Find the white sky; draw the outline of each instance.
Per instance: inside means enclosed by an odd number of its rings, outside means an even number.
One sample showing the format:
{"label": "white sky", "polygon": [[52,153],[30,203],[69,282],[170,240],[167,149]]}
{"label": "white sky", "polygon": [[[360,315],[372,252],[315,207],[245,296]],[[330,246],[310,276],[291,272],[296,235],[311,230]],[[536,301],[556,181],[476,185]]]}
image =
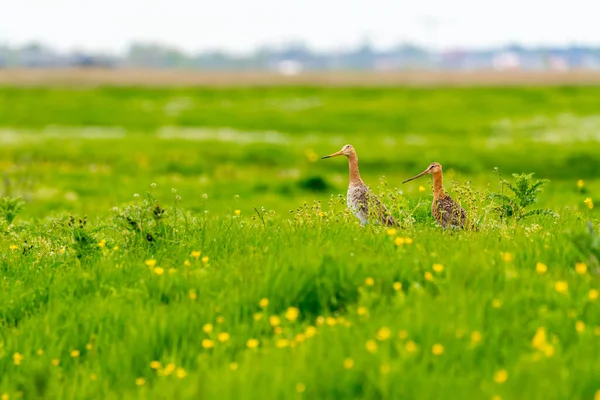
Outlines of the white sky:
{"label": "white sky", "polygon": [[600,29],[598,23],[600,0],[318,0],[32,0],[0,0],[0,44],[18,45],[33,41],[39,41],[61,50],[83,49],[116,52],[123,51],[133,41],[150,41],[173,45],[188,51],[222,49],[239,52],[248,52],[263,44],[278,44],[299,40],[316,49],[336,49],[354,46],[368,36],[376,47],[384,48],[400,42],[409,42],[441,48],[468,48],[517,43],[531,45],[600,44]]}

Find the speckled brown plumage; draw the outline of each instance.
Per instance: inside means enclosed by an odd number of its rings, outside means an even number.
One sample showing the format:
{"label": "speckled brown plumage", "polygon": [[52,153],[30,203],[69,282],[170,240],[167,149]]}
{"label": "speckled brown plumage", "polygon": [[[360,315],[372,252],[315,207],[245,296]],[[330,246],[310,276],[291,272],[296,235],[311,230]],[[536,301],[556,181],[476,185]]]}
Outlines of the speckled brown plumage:
{"label": "speckled brown plumage", "polygon": [[444,193],[444,195],[432,201],[432,213],[438,224],[445,228],[449,227],[456,228],[463,228],[466,220],[466,211],[459,205],[448,195]]}
{"label": "speckled brown plumage", "polygon": [[361,179],[358,167],[358,158],[354,148],[350,145],[346,145],[338,152],[322,158],[328,158],[343,155],[348,156],[349,166],[349,185],[347,195],[347,206],[361,222],[361,225],[365,225],[373,217],[380,223],[390,226],[395,225],[395,220],[388,212],[386,207],[381,202]]}
{"label": "speckled brown plumage", "polygon": [[350,183],[347,194],[347,203],[348,207],[360,221],[363,226],[368,222],[370,214],[370,210],[380,223],[385,225],[392,226],[396,223],[394,219],[388,212],[387,209],[375,195],[370,190],[365,184],[361,182],[363,184],[356,184]]}
{"label": "speckled brown plumage", "polygon": [[449,196],[445,191],[443,187],[443,179],[442,166],[438,163],[434,161],[426,170],[412,178],[408,179],[404,183],[410,181],[426,174],[431,174],[433,177],[433,191],[432,214],[438,224],[445,228],[451,227],[454,228],[461,228],[465,225],[467,217],[466,211]]}

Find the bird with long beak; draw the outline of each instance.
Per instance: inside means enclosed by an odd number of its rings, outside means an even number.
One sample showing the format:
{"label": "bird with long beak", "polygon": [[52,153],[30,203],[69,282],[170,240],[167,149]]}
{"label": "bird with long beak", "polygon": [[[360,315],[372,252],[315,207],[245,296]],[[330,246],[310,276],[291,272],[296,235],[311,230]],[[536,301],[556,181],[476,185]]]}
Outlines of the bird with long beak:
{"label": "bird with long beak", "polygon": [[358,158],[355,150],[352,145],[344,145],[341,150],[335,153],[322,157],[322,159],[330,158],[340,156],[347,156],[349,163],[349,185],[347,195],[347,206],[360,221],[363,226],[367,223],[370,217],[373,216],[380,222],[385,225],[391,226],[395,225],[395,221],[393,217],[389,215],[386,208],[370,190],[366,184],[361,179],[358,167]]}
{"label": "bird with long beak", "polygon": [[403,182],[404,183],[408,182],[428,174],[433,176],[433,194],[432,213],[438,224],[445,228],[449,226],[453,228],[463,228],[466,221],[466,211],[449,196],[445,191],[443,187],[443,178],[442,167],[438,162],[434,162],[429,165],[427,169],[419,174]]}

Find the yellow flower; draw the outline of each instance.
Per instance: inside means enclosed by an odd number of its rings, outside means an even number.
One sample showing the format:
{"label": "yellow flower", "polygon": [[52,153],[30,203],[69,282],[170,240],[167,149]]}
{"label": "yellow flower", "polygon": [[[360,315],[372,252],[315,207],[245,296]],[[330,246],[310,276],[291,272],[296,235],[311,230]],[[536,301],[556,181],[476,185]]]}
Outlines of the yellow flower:
{"label": "yellow flower", "polygon": [[258,321],[262,320],[263,316],[263,314],[259,312],[260,313],[254,313],[253,315],[253,319],[258,322]]}
{"label": "yellow flower", "polygon": [[584,181],[580,179],[577,182],[577,187],[581,189],[581,187],[582,189],[584,185]]}
{"label": "yellow flower", "polygon": [[400,246],[404,244],[405,243],[405,239],[402,237],[396,237],[394,241],[394,243],[398,246]]}
{"label": "yellow flower", "polygon": [[225,342],[229,340],[230,339],[230,335],[226,332],[222,332],[218,334],[217,337],[220,342]]}
{"label": "yellow flower", "polygon": [[91,374],[90,377],[91,380],[93,381],[97,380],[97,375],[95,374]]}
{"label": "yellow flower", "polygon": [[252,338],[250,340],[249,338],[246,344],[248,348],[253,349],[258,347],[259,345],[259,340]]}
{"label": "yellow flower", "polygon": [[195,291],[191,289],[189,291],[189,297],[191,300],[195,300],[197,299],[197,295]]}
{"label": "yellow flower", "polygon": [[305,331],[305,334],[307,338],[313,337],[317,332],[317,329],[313,326],[308,326]]}
{"label": "yellow flower", "polygon": [[206,333],[211,333],[213,330],[213,325],[210,323],[204,324],[202,330]]}
{"label": "yellow flower", "polygon": [[209,349],[214,347],[214,341],[209,339],[203,339],[202,342],[202,347],[206,349]]}
{"label": "yellow flower", "polygon": [[428,281],[432,281],[433,279],[433,274],[432,276],[431,272],[428,271],[424,273],[424,278]]}
{"label": "yellow flower", "polygon": [[51,362],[52,365],[54,366],[58,366],[60,362],[58,359],[53,359]]}
{"label": "yellow flower", "polygon": [[43,355],[44,351],[42,349],[38,349],[36,353],[38,354],[36,355],[41,355],[39,356]]}
{"label": "yellow flower", "polygon": [[143,378],[137,378],[135,382],[137,386],[143,386],[145,383],[145,379]]}
{"label": "yellow flower", "polygon": [[577,321],[575,325],[575,328],[578,333],[583,333],[585,330],[585,324],[581,321]]}
{"label": "yellow flower", "polygon": [[595,400],[600,400],[600,389],[599,389],[595,392],[594,399]]}
{"label": "yellow flower", "polygon": [[318,214],[319,217],[323,217],[324,215],[324,214],[321,210]]}
{"label": "yellow flower", "polygon": [[231,362],[229,365],[229,367],[231,371],[235,371],[237,370],[239,366],[238,363],[234,362]]}
{"label": "yellow flower", "polygon": [[223,316],[218,316],[216,320],[216,321],[218,324],[222,324],[225,320]]}
{"label": "yellow flower", "polygon": [[10,250],[14,250],[13,251],[17,249],[18,247],[17,245],[13,244],[12,244],[9,246]]}
{"label": "yellow flower", "polygon": [[381,341],[389,339],[391,336],[391,331],[390,329],[386,327],[382,327],[377,333],[376,338]]}
{"label": "yellow flower", "polygon": [[372,353],[375,353],[377,350],[377,343],[373,340],[368,340],[365,346],[368,351]]}
{"label": "yellow flower", "polygon": [[594,208],[594,205],[592,199],[589,197],[585,199],[584,202],[588,207],[590,210]]}
{"label": "yellow flower", "polygon": [[266,298],[264,298],[260,300],[259,305],[262,308],[266,308],[268,306],[269,302],[270,301]]}
{"label": "yellow flower", "polygon": [[313,150],[307,150],[306,153],[307,158],[310,162],[314,162],[318,161],[319,157]]}
{"label": "yellow flower", "polygon": [[298,383],[296,386],[296,391],[299,393],[303,393],[305,390],[305,385],[302,383]]}
{"label": "yellow flower", "polygon": [[298,333],[295,337],[294,340],[295,342],[300,343],[304,342],[306,338],[306,335],[302,333]]}
{"label": "yellow flower", "polygon": [[480,332],[478,331],[473,331],[471,334],[471,343],[476,344],[480,343],[482,339],[482,336]]}
{"label": "yellow flower", "polygon": [[115,251],[119,250],[119,246],[114,246],[113,249],[113,251]]}
{"label": "yellow flower", "polygon": [[158,260],[153,259],[149,259],[145,261],[145,263],[148,267],[152,268],[156,265],[157,261]]}
{"label": "yellow flower", "polygon": [[175,372],[176,367],[174,363],[169,363],[169,364],[165,366],[164,370],[162,370],[160,375],[165,376],[169,376],[174,370]]}
{"label": "yellow flower", "polygon": [[368,309],[366,307],[362,307],[362,306],[357,308],[357,314],[360,316],[366,316],[368,313]]}
{"label": "yellow flower", "polygon": [[501,254],[502,258],[505,262],[509,262],[513,260],[514,259],[514,255],[508,252],[504,252],[502,253]]}
{"label": "yellow flower", "polygon": [[191,265],[190,261],[186,259],[184,262],[184,265],[188,267]]}
{"label": "yellow flower", "polygon": [[204,263],[208,263],[209,259],[209,258],[210,257],[206,256],[202,258],[202,262]]}
{"label": "yellow flower", "polygon": [[200,257],[201,253],[201,251],[192,251],[191,254],[191,256],[197,259]]}
{"label": "yellow flower", "polygon": [[182,368],[177,368],[176,373],[177,378],[182,379],[184,379],[186,376],[187,375],[185,370]]}
{"label": "yellow flower", "polygon": [[496,308],[501,308],[502,306],[502,300],[498,299],[493,299],[492,304],[493,307]]}
{"label": "yellow flower", "polygon": [[9,400],[9,395],[5,393],[0,396],[0,400]]}
{"label": "yellow flower", "polygon": [[286,312],[285,315],[286,319],[287,319],[292,322],[296,321],[296,320],[298,317],[299,313],[299,309],[294,307],[289,307]]}
{"label": "yellow flower", "polygon": [[415,342],[411,340],[407,342],[406,341],[405,347],[406,351],[410,353],[412,353],[416,351],[417,350],[417,346]]}
{"label": "yellow flower", "polygon": [[546,272],[547,272],[547,265],[543,263],[539,262],[537,262],[536,265],[536,269],[537,273],[542,274]]}
{"label": "yellow flower", "polygon": [[546,344],[543,349],[543,351],[546,357],[551,357],[554,353],[554,348],[552,345],[548,344]]}
{"label": "yellow flower", "polygon": [[536,332],[532,340],[532,347],[536,348],[537,349],[542,349],[547,342],[547,338],[546,329],[543,327],[539,327]]}
{"label": "yellow flower", "polygon": [[445,267],[441,264],[433,264],[433,269],[436,273],[440,273],[443,272],[444,268]]}
{"label": "yellow flower", "polygon": [[581,275],[582,275],[586,274],[587,270],[587,264],[583,263],[576,263],[575,268],[576,272]]}
{"label": "yellow flower", "polygon": [[317,326],[322,326],[325,322],[325,321],[324,317],[320,316],[319,316],[316,318],[316,322]]}
{"label": "yellow flower", "polygon": [[505,369],[501,369],[501,370],[496,371],[493,378],[495,382],[501,384],[506,382],[508,378],[508,373]]}
{"label": "yellow flower", "polygon": [[396,235],[397,232],[395,228],[390,228],[386,230],[386,234],[390,236],[392,236]]}
{"label": "yellow flower", "polygon": [[409,245],[413,243],[413,239],[411,238],[405,237],[407,238],[404,238],[406,244]]}
{"label": "yellow flower", "polygon": [[155,274],[160,276],[161,275],[164,273],[164,269],[161,267],[155,267],[153,271]]}
{"label": "yellow flower", "polygon": [[238,209],[234,211],[235,215],[238,216],[241,214],[241,211]]}
{"label": "yellow flower", "polygon": [[393,289],[396,291],[401,291],[402,289],[402,283],[400,282],[395,282],[393,285]]}
{"label": "yellow flower", "polygon": [[102,240],[98,243],[98,247],[103,248],[104,248],[106,244],[106,240],[102,239],[104,240]]}
{"label": "yellow flower", "polygon": [[15,352],[13,355],[13,360],[15,365],[17,365],[17,366],[21,364],[21,362],[24,358],[22,354],[18,352]]}
{"label": "yellow flower", "polygon": [[354,366],[354,360],[351,358],[346,358],[343,363],[344,368],[347,369],[352,369]]}
{"label": "yellow flower", "polygon": [[280,318],[277,316],[274,315],[269,317],[269,322],[272,327],[275,327],[280,325]]}
{"label": "yellow flower", "polygon": [[289,341],[286,339],[278,339],[276,343],[276,347],[281,348],[287,347],[289,345]]}
{"label": "yellow flower", "polygon": [[444,353],[444,346],[440,344],[434,344],[432,347],[432,354],[438,356],[436,355],[440,355]]}
{"label": "yellow flower", "polygon": [[557,281],[554,286],[556,291],[559,293],[566,293],[568,290],[568,283],[565,281]]}
{"label": "yellow flower", "polygon": [[329,316],[325,318],[325,321],[328,326],[332,326],[336,325],[337,321],[334,317]]}
{"label": "yellow flower", "polygon": [[418,189],[420,193],[421,192],[424,192],[426,190],[425,187],[421,186],[420,185]]}
{"label": "yellow flower", "polygon": [[85,348],[87,349],[85,350],[92,351],[93,349],[93,345],[92,343],[88,343],[89,344],[86,344]]}
{"label": "yellow flower", "polygon": [[590,289],[588,295],[588,299],[592,301],[598,300],[599,294],[598,290],[594,289]]}
{"label": "yellow flower", "polygon": [[374,279],[371,277],[367,277],[365,280],[365,284],[368,286],[373,286],[374,284]]}
{"label": "yellow flower", "polygon": [[72,350],[70,354],[72,358],[76,358],[80,356],[80,351],[78,350]]}
{"label": "yellow flower", "polygon": [[157,370],[161,368],[162,366],[161,362],[159,361],[153,361],[150,363],[150,367],[155,370]]}

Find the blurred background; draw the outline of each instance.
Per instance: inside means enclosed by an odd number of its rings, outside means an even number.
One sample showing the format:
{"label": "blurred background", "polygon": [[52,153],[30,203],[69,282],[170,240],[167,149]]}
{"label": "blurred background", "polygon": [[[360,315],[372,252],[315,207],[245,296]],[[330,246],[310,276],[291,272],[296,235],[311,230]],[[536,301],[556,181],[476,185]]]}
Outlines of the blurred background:
{"label": "blurred background", "polygon": [[23,0],[5,7],[0,15],[0,67],[54,67],[75,66],[214,69],[219,70],[261,70],[292,74],[309,71],[348,70],[372,71],[442,69],[466,71],[482,69],[493,70],[539,70],[600,69],[600,39],[596,25],[593,0],[550,3],[540,0],[523,1],[511,0],[491,5],[472,0],[441,1],[437,0],[412,1],[376,0],[370,2],[334,0],[323,2],[315,0],[292,1],[258,0],[250,2],[227,0],[216,2],[180,0],[79,1],[61,0],[50,3],[40,0]]}
{"label": "blurred background", "polygon": [[497,190],[500,170],[508,178],[512,173],[535,172],[538,177],[552,179],[541,201],[552,207],[583,207],[583,200],[597,189],[600,166],[600,87],[600,37],[592,0],[561,2],[507,0],[496,5],[470,0],[409,2],[392,0],[356,1],[197,1],[179,0],[129,1],[24,0],[5,6],[0,14],[0,168],[4,177],[0,194],[25,197],[29,217],[41,217],[66,211],[102,213],[157,184],[156,192],[169,197],[176,188],[187,207],[199,210],[205,192],[223,212],[238,208],[251,213],[254,206],[265,206],[284,213],[302,203],[345,193],[348,169],[344,159],[320,161],[319,156],[337,151],[347,142],[356,145],[364,179],[375,188],[384,175],[387,186],[427,208],[430,192],[416,190],[429,182],[406,185],[400,183],[436,160],[444,165],[448,184],[470,182],[480,190]]}

